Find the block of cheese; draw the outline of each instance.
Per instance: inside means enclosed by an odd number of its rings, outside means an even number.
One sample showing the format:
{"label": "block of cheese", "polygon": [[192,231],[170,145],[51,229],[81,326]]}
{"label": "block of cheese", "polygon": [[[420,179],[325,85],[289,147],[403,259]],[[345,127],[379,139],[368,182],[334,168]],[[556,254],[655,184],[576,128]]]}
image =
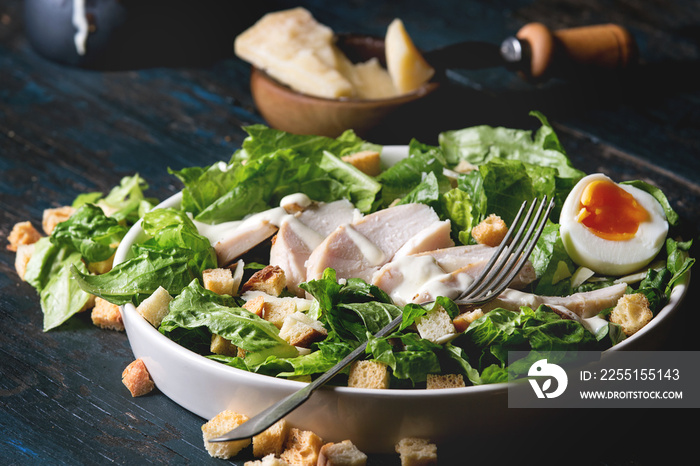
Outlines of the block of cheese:
{"label": "block of cheese", "polygon": [[353,87],[355,97],[362,99],[378,99],[396,96],[398,93],[388,72],[381,64],[377,58],[372,58],[365,62],[355,64],[350,61],[339,49],[337,60],[339,72],[349,80]]}
{"label": "block of cheese", "polygon": [[301,7],[266,14],[252,26],[235,38],[234,51],[238,57],[265,71],[275,79],[297,91],[321,97],[338,99],[345,98],[374,99],[386,98],[412,91],[430,79],[434,71],[425,61],[413,44],[400,20],[394,20],[387,31],[385,51],[389,68],[384,68],[376,57],[362,63],[352,63],[336,45],[333,31],[315,20],[309,11]]}
{"label": "block of cheese", "polygon": [[385,40],[386,56],[388,71],[397,90],[401,93],[412,92],[431,79],[435,71],[427,62],[416,47],[408,34],[402,21],[398,18],[393,20],[387,29]]}
{"label": "block of cheese", "polygon": [[270,76],[300,92],[331,98],[350,97],[354,92],[353,87],[349,80],[338,71],[338,59],[339,53],[334,43],[334,35],[331,29],[317,22],[306,9],[300,7],[266,14],[256,23],[237,37],[234,42],[234,51],[238,57],[267,72]]}

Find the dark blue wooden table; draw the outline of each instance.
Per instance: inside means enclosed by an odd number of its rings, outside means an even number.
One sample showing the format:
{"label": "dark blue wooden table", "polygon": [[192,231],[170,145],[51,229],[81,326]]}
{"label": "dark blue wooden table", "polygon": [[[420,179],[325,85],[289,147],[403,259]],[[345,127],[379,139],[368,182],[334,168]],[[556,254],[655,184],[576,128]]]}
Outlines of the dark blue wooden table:
{"label": "dark blue wooden table", "polygon": [[[700,11],[696,0],[661,2],[649,0],[505,0],[300,2],[170,1],[141,2],[151,5],[148,18],[135,26],[121,51],[112,50],[98,66],[74,66],[53,61],[36,52],[26,35],[22,0],[0,0],[0,238],[3,242],[16,222],[30,220],[39,226],[43,209],[69,204],[80,192],[109,190],[124,176],[138,172],[150,183],[149,195],[163,199],[182,188],[166,170],[227,160],[245,136],[241,126],[263,122],[255,108],[248,88],[249,66],[232,55],[233,38],[265,11],[302,5],[337,32],[358,32],[382,35],[392,18],[401,17],[418,46],[427,50],[463,40],[500,41],[528,22],[539,21],[556,28],[615,21],[629,28],[640,46],[641,65],[632,73],[609,80],[558,81],[532,85],[505,69],[451,72],[454,97],[426,119],[424,141],[431,144],[439,131],[481,123],[527,128],[536,124],[527,114],[532,108],[542,111],[554,125],[575,166],[587,172],[602,171],[619,180],[643,179],[662,187],[684,220],[686,238],[697,238],[700,225]],[[88,315],[79,315],[58,329],[43,334],[38,297],[14,272],[14,254],[2,248],[0,263],[0,464],[222,464],[203,449],[200,426],[204,422],[157,392],[133,399],[120,381],[121,370],[133,359],[125,334],[93,327]],[[654,454],[661,453],[672,464],[682,464],[687,422],[696,425],[694,410],[608,410],[564,413],[556,423],[535,423],[527,433],[503,426],[503,436],[473,444],[469,438],[480,426],[459,434],[461,441],[440,447],[441,464],[567,464],[624,465],[656,464]],[[698,291],[692,289],[680,310],[669,338],[660,345],[663,350],[698,350]],[[369,464],[399,464],[396,455],[371,456]],[[405,144],[415,135],[398,133],[382,143]],[[456,452],[464,460],[448,460]]]}

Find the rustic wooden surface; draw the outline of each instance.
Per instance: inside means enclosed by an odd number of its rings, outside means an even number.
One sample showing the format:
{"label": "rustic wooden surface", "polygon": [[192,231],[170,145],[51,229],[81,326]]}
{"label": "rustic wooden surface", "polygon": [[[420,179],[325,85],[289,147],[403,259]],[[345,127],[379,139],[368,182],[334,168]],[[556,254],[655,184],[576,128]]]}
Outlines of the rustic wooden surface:
{"label": "rustic wooden surface", "polygon": [[[151,26],[152,42],[142,42],[141,51],[97,70],[59,64],[35,53],[24,32],[22,0],[0,0],[0,239],[3,243],[13,224],[29,219],[39,226],[43,209],[68,204],[81,192],[108,190],[126,175],[138,172],[150,182],[149,195],[163,199],[181,188],[166,170],[227,160],[245,136],[240,126],[260,122],[248,90],[249,66],[232,56],[232,38],[264,11],[304,5],[321,21],[339,32],[360,32],[381,35],[392,18],[401,17],[418,46],[427,50],[462,40],[500,41],[529,21],[540,21],[554,28],[615,21],[629,28],[639,43],[642,62],[635,71],[611,80],[556,81],[532,86],[505,69],[450,73],[454,88],[449,101],[426,118],[420,137],[430,144],[438,131],[483,123],[527,128],[535,124],[526,114],[531,108],[543,111],[552,121],[576,166],[588,172],[602,171],[617,179],[644,179],[663,188],[685,221],[685,238],[697,238],[700,227],[700,66],[700,10],[697,0],[656,1],[652,0],[463,0],[445,1],[259,2],[254,7],[241,2],[168,2]],[[0,263],[0,464],[222,464],[206,455],[199,426],[204,422],[157,392],[133,399],[120,381],[121,370],[133,359],[125,334],[97,329],[84,314],[45,334],[37,295],[14,274],[14,255],[2,248]],[[534,425],[530,432],[514,432],[505,425],[502,438],[471,443],[473,431],[460,433],[458,444],[441,447],[441,464],[566,464],[625,465],[657,464],[653,455],[660,452],[673,464],[682,464],[679,454],[689,444],[683,435],[696,412],[681,410],[607,410],[603,412],[564,412],[556,423]],[[694,284],[674,323],[673,331],[661,350],[698,350],[698,293]],[[370,466],[399,464],[396,455],[370,457]],[[378,142],[404,144],[415,134],[397,132]],[[463,460],[449,459],[455,451]]]}

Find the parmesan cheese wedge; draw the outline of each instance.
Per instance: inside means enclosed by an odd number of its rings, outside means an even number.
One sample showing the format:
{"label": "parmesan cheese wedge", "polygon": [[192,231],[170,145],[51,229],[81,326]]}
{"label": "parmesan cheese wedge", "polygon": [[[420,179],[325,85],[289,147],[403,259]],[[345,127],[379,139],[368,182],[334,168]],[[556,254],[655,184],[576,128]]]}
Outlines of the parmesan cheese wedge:
{"label": "parmesan cheese wedge", "polygon": [[362,63],[354,63],[336,46],[334,32],[328,27],[317,22],[307,9],[298,7],[266,14],[252,26],[237,36],[234,42],[234,51],[238,57],[261,69],[278,81],[301,93],[332,99],[354,98],[365,99],[380,99],[392,97],[415,90],[431,78],[434,71],[417,50],[399,19],[394,20],[387,30],[385,47],[388,69],[384,68],[376,57]]}
{"label": "parmesan cheese wedge", "polygon": [[334,44],[334,35],[331,29],[317,22],[306,9],[300,7],[266,14],[256,23],[237,37],[234,42],[234,51],[238,57],[267,72],[270,76],[300,92],[330,98],[351,97],[354,92],[351,82],[340,73],[338,60],[341,55]]}
{"label": "parmesan cheese wedge", "polygon": [[387,29],[385,40],[387,67],[396,89],[401,93],[412,92],[431,79],[435,72],[415,46],[407,32],[402,21],[398,18],[393,20]]}

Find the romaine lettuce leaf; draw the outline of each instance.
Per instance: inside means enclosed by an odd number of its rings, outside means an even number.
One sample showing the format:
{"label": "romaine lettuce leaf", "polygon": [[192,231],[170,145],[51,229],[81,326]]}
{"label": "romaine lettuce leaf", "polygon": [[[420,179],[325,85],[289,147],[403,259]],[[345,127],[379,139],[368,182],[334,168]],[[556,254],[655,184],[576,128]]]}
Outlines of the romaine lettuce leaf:
{"label": "romaine lettuce leaf", "polygon": [[98,262],[106,260],[114,254],[116,247],[126,233],[128,229],[114,218],[106,216],[102,209],[92,204],[84,204],[66,220],[57,224],[50,237],[52,243],[61,246],[67,246],[80,253],[87,262]]}
{"label": "romaine lettuce leaf", "polygon": [[247,365],[254,366],[263,362],[269,357],[285,358],[297,356],[298,350],[279,337],[279,330],[273,324],[238,306],[234,298],[224,295],[219,295],[202,287],[197,280],[193,280],[169,305],[169,311],[163,320],[159,329],[165,335],[180,327],[190,329],[205,327],[213,334],[219,335],[246,351],[245,361]]}

